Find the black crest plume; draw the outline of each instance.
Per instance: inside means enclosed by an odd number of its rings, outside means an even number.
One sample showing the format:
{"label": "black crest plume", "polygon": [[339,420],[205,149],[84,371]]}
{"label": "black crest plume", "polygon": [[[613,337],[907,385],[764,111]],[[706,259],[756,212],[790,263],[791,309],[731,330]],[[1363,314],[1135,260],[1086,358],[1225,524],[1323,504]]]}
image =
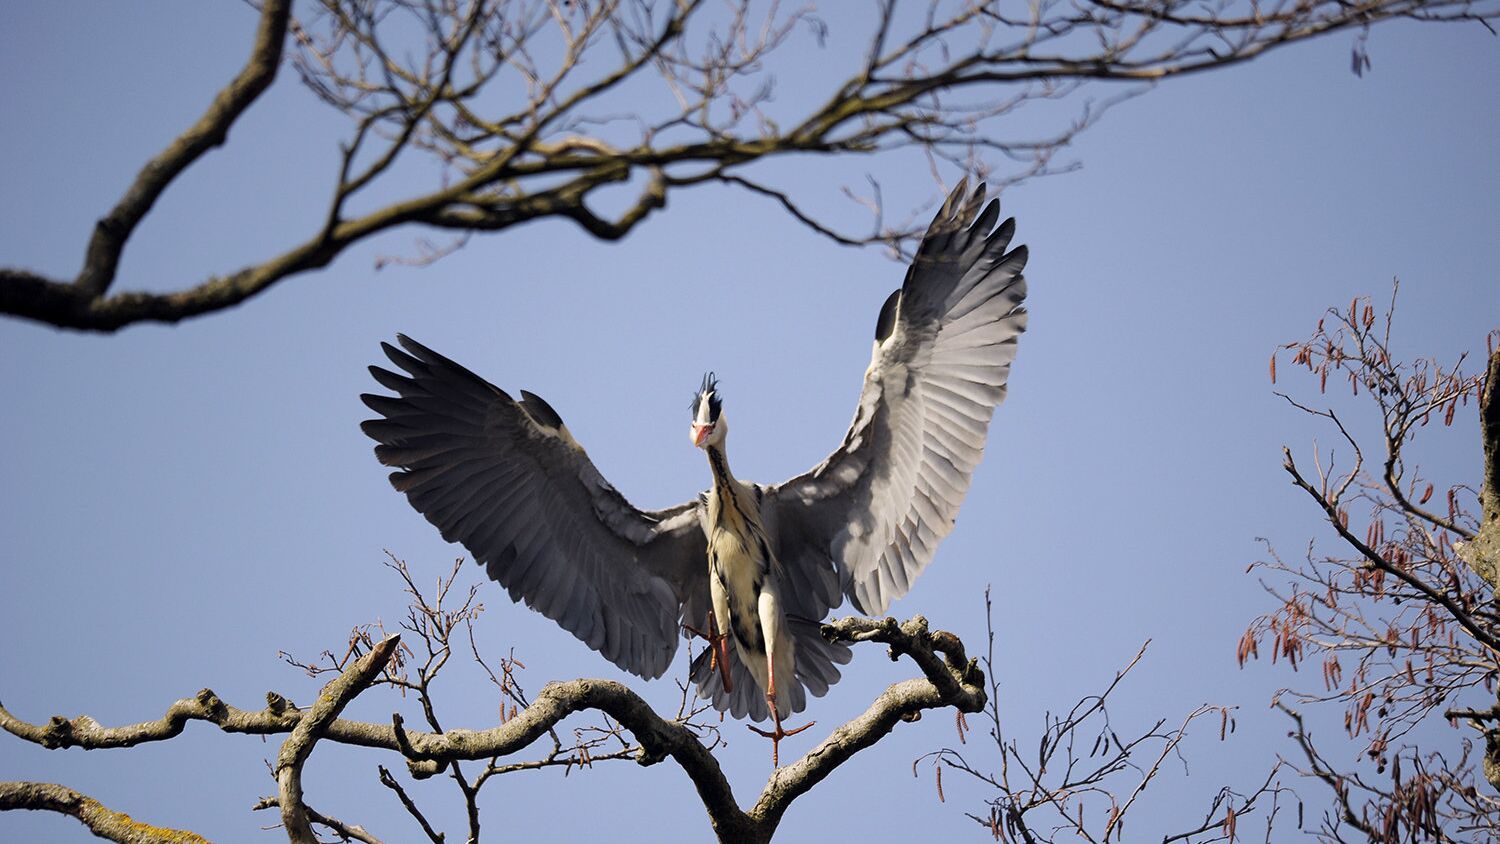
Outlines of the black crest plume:
{"label": "black crest plume", "polygon": [[722,403],[718,393],[718,383],[715,373],[711,371],[704,375],[700,388],[694,395],[690,407],[690,413],[696,415],[698,407],[704,395],[709,395],[710,420],[716,423],[720,414]]}

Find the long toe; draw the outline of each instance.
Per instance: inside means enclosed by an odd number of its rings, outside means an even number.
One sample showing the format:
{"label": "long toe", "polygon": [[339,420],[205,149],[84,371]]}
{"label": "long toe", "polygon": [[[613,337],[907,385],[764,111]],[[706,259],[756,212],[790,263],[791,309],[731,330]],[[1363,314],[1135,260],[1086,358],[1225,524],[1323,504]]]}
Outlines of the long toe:
{"label": "long toe", "polygon": [[[794,736],[817,723],[817,721],[809,721],[801,726],[788,730],[781,726],[781,718],[775,718],[775,730],[763,730],[753,724],[745,724],[745,728],[755,735],[771,740],[771,768],[781,768],[781,740],[789,736]],[[771,712],[775,712],[775,706],[771,705]]]}

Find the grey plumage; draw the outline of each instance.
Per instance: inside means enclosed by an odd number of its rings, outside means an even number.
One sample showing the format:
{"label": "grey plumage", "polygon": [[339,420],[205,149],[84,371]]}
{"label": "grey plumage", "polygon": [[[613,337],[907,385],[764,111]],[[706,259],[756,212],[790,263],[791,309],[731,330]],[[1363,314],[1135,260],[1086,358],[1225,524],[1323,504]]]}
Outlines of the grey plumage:
{"label": "grey plumage", "polygon": [[398,339],[405,351],[382,343],[387,356],[406,376],[371,366],[374,378],[399,396],[362,395],[364,402],[383,417],[362,423],[363,431],[378,443],[375,454],[383,464],[401,467],[390,480],[448,541],[462,543],[515,600],[524,600],[622,668],[650,679],[664,674],[676,649],[681,603],[704,584],[705,541],[693,505],[643,513],[633,507],[602,477],[554,411],[530,395],[525,406],[445,357],[404,336]]}
{"label": "grey plumage", "polygon": [[[970,196],[960,184],[931,224],[902,285],[881,310],[873,355],[852,425],[839,448],[810,472],[772,487],[752,486],[759,519],[780,567],[772,566],[795,650],[795,683],[780,681],[793,713],[837,682],[850,650],[821,640],[817,626],[845,596],[863,613],[881,613],[908,589],[951,528],[983,449],[993,408],[1003,400],[1017,338],[1025,330],[1025,246],[1007,251],[1015,222],[998,225],[998,200],[983,206],[983,185]],[[638,511],[601,476],[550,404],[526,391],[520,402],[453,362],[403,335],[400,349],[382,344],[399,373],[371,366],[376,382],[397,394],[361,396],[382,417],[362,423],[382,463],[397,468],[390,481],[450,541],[462,543],[511,594],[552,619],[623,669],[650,679],[662,675],[676,651],[681,623],[703,625],[710,607],[704,498],[660,511]],[[726,692],[705,651],[691,666],[692,679],[717,708],[760,721],[771,713],[744,663],[729,649],[732,692]],[[714,392],[712,417],[719,418],[719,398],[706,378],[701,391]]]}
{"label": "grey plumage", "polygon": [[1003,400],[1018,337],[1026,328],[1024,265],[1028,256],[1025,246],[1006,252],[1015,228],[1011,218],[991,232],[1000,210],[993,199],[975,219],[984,187],[965,200],[962,185],[950,197],[929,228],[895,301],[896,319],[878,338],[853,422],[841,447],[811,471],[768,490],[767,501],[784,534],[800,538],[791,544],[810,566],[836,566],[843,591],[863,614],[883,614],[892,600],[905,594],[951,528],[982,453],[993,409]]}
{"label": "grey plumage", "polygon": [[[806,707],[806,694],[821,698],[842,676],[837,666],[847,664],[852,658],[852,653],[845,644],[827,642],[820,634],[821,623],[791,616],[787,623],[796,642],[796,682],[787,687],[789,696],[788,707],[791,712],[800,712]],[[690,678],[698,688],[701,696],[712,701],[718,710],[729,712],[733,717],[761,721],[769,718],[769,709],[766,699],[734,649],[729,649],[733,692],[725,693],[720,673],[712,665],[711,652],[706,650],[696,656],[690,666]]]}

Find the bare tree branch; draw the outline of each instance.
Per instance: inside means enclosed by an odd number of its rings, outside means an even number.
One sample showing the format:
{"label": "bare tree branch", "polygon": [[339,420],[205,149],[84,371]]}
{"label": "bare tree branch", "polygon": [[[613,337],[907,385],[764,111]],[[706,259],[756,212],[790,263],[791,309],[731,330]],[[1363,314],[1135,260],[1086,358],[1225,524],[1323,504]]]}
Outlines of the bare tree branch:
{"label": "bare tree branch", "polygon": [[[1202,705],[1192,710],[1173,728],[1164,717],[1140,731],[1120,728],[1113,721],[1109,710],[1119,688],[1144,657],[1149,642],[1097,693],[1082,698],[1062,713],[1047,713],[1041,735],[1031,744],[1015,739],[1001,716],[999,682],[994,670],[993,606],[987,589],[985,597],[988,649],[983,664],[991,685],[983,711],[990,723],[989,740],[975,752],[950,746],[922,755],[913,764],[913,773],[924,762],[931,764],[939,799],[944,801],[943,772],[957,773],[988,791],[983,809],[964,813],[996,840],[1035,843],[1061,840],[1094,842],[1123,841],[1126,817],[1172,757],[1184,761],[1182,746],[1192,725],[1206,719],[1217,720],[1220,742],[1235,728],[1232,707]],[[1222,787],[1209,802],[1201,821],[1184,831],[1166,835],[1164,842],[1204,842],[1235,839],[1238,820],[1263,809],[1267,822],[1266,841],[1270,843],[1279,798],[1288,791],[1277,779],[1282,766],[1273,766],[1258,788],[1245,794]],[[969,727],[960,714],[957,725],[960,745],[968,743]]]}
{"label": "bare tree branch", "polygon": [[[174,738],[190,720],[208,721],[226,732],[261,734],[291,733],[275,765],[282,792],[278,799],[289,834],[311,836],[310,823],[316,820],[302,807],[298,772],[318,739],[401,752],[414,777],[430,777],[463,760],[494,759],[516,753],[552,731],[569,714],[595,709],[622,725],[637,741],[636,762],[649,766],[671,757],[692,780],[721,841],[769,841],[789,805],[860,751],[882,739],[902,720],[914,720],[926,709],[953,707],[962,712],[979,712],[987,701],[983,674],[952,633],[930,631],[920,615],[900,625],[892,619],[843,618],[824,626],[824,635],[835,641],[884,643],[894,657],[908,656],[925,677],[896,683],[879,696],[863,714],[839,728],[799,761],[775,771],[751,810],[742,812],[716,759],[690,724],[663,718],[629,688],[612,681],[583,679],[549,684],[525,707],[496,727],[479,731],[452,729],[440,732],[408,730],[398,714],[388,726],[337,718],[342,705],[375,680],[396,650],[396,637],[388,637],[344,670],[308,710],[298,710],[278,695],[269,695],[270,705],[256,712],[225,705],[211,690],[173,704],[160,720],[109,728],[86,716],[52,719],[44,726],[21,721],[0,705],[0,729],[43,747],[119,748]],[[430,840],[443,840],[414,810]],[[404,793],[386,773],[382,782],[404,797]]]}
{"label": "bare tree branch", "polygon": [[[1369,299],[1355,298],[1346,309],[1329,310],[1310,339],[1285,344],[1277,353],[1291,352],[1291,363],[1316,377],[1320,395],[1342,382],[1372,413],[1379,427],[1347,424],[1335,406],[1320,409],[1286,396],[1291,405],[1334,426],[1339,446],[1314,452],[1315,473],[1302,469],[1284,449],[1284,465],[1294,484],[1312,499],[1338,540],[1336,553],[1316,555],[1310,544],[1304,565],[1290,565],[1269,548],[1270,559],[1256,565],[1277,575],[1278,582],[1262,584],[1279,606],[1253,623],[1240,641],[1239,662],[1258,656],[1261,639],[1271,638],[1271,661],[1284,660],[1295,670],[1310,663],[1320,667],[1321,688],[1288,690],[1279,695],[1305,704],[1300,712],[1279,699],[1274,703],[1290,718],[1301,759],[1293,764],[1306,776],[1327,785],[1334,802],[1311,832],[1320,841],[1341,842],[1353,837],[1378,843],[1500,839],[1500,799],[1476,787],[1478,773],[1500,788],[1500,704],[1472,705],[1475,701],[1493,700],[1500,675],[1500,605],[1496,599],[1493,561],[1481,545],[1486,522],[1472,514],[1473,488],[1461,482],[1442,487],[1423,476],[1414,459],[1418,431],[1448,428],[1471,398],[1478,398],[1486,455],[1493,454],[1491,375],[1482,380],[1434,360],[1400,361],[1389,353],[1395,307],[1395,295],[1382,320]],[[1343,734],[1363,742],[1362,762],[1348,762],[1320,747],[1303,716],[1325,702],[1343,705]],[[1440,744],[1416,728],[1439,717],[1454,725],[1464,721],[1483,737],[1483,754],[1470,737]],[[1374,469],[1366,469],[1366,454],[1385,453]],[[1500,332],[1491,332],[1491,372],[1495,371],[1493,345]],[[1369,508],[1361,526],[1355,505]]]}
{"label": "bare tree branch", "polygon": [[424,814],[390,772],[383,766],[378,766],[379,782],[396,794],[401,803],[408,813],[416,820],[431,844],[444,844],[445,836],[434,829]]}
{"label": "bare tree branch", "polygon": [[311,828],[309,813],[302,799],[301,770],[317,742],[350,701],[371,684],[386,667],[401,641],[399,635],[392,635],[379,642],[371,651],[352,665],[339,677],[327,684],[311,708],[304,713],[281,748],[274,769],[279,789],[278,803],[283,823],[293,844],[319,844]]}
{"label": "bare tree branch", "polygon": [[1313,498],[1329,518],[1330,523],[1342,539],[1362,555],[1374,567],[1402,581],[1424,598],[1443,607],[1455,621],[1481,643],[1493,651],[1500,652],[1500,639],[1469,612],[1459,605],[1458,600],[1448,594],[1446,589],[1425,581],[1417,575],[1398,566],[1378,553],[1350,531],[1346,523],[1347,518],[1341,515],[1335,499],[1328,498],[1305,479],[1298,469],[1289,449],[1283,448],[1284,467],[1296,485]]}
{"label": "bare tree branch", "polygon": [[[799,83],[823,89],[811,108],[783,105],[773,96],[799,32],[823,41],[829,25],[805,8],[789,12],[746,0],[707,5],[703,0],[462,0],[421,4],[398,0],[315,0],[301,19],[290,16],[288,0],[265,0],[250,60],[199,120],[153,159],[93,233],[79,277],[68,282],[17,267],[0,267],[0,312],[64,328],[109,332],[139,322],[174,322],[232,307],[291,277],[325,267],[355,243],[410,224],[467,232],[498,231],[545,217],[570,220],[594,238],[620,239],[667,204],[671,192],[706,183],[728,184],[771,199],[811,230],[846,245],[880,244],[900,252],[918,227],[886,228],[878,206],[870,235],[851,236],[807,209],[815,206],[747,171],[768,160],[796,155],[872,156],[910,148],[983,177],[997,172],[999,184],[1071,168],[1053,157],[1119,99],[1083,100],[1074,119],[1051,131],[1030,129],[1014,116],[1029,105],[1077,96],[1090,82],[1149,83],[1244,62],[1286,45],[1387,20],[1489,23],[1500,17],[1497,0],[1309,0],[1264,4],[1234,0],[1191,9],[1174,0],[1049,2],[1014,8],[997,0],[931,0],[925,15],[913,16],[907,3],[878,5],[862,49],[830,56],[824,73]],[[205,151],[223,142],[236,120],[273,80],[285,48],[301,83],[350,121],[323,221],[298,244],[228,274],[183,283],[171,293],[111,292],[122,249],[155,200]],[[392,203],[369,201],[401,160],[426,155],[443,173],[433,189]],[[613,220],[590,209],[601,191],[639,184],[630,206]],[[412,263],[431,263],[452,248],[427,248]]]}
{"label": "bare tree branch", "polygon": [[[361,826],[356,824],[349,824],[316,811],[304,803],[301,810],[310,822],[324,827],[332,831],[344,841],[358,841],[364,844],[383,844],[381,840],[372,835]],[[273,808],[281,808],[280,799],[276,797],[266,797],[256,803],[251,810],[258,811]]]}
{"label": "bare tree branch", "polygon": [[250,57],[242,70],[216,97],[206,112],[192,125],[142,168],[122,198],[108,214],[97,222],[87,249],[83,268],[73,283],[80,301],[95,300],[105,295],[115,278],[120,256],[127,240],[166,188],[188,167],[209,150],[226,142],[229,129],[241,115],[274,81],[281,60],[291,8],[291,0],[263,0]]}
{"label": "bare tree branch", "polygon": [[106,807],[93,798],[61,785],[36,782],[0,782],[0,811],[19,810],[49,811],[71,816],[79,820],[97,837],[123,844],[208,844],[206,840],[192,832],[153,826]]}

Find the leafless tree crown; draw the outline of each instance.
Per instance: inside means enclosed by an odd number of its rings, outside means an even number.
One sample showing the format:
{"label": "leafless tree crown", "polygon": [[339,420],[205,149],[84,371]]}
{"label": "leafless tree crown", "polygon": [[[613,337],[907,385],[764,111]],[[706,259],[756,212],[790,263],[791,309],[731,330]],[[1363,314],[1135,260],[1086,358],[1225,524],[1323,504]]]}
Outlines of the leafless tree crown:
{"label": "leafless tree crown", "polygon": [[[665,205],[673,190],[705,183],[729,184],[764,197],[823,235],[848,245],[879,243],[900,252],[914,233],[913,217],[886,218],[878,180],[846,193],[873,213],[867,230],[846,231],[806,207],[824,207],[768,182],[763,162],[795,155],[872,155],[913,148],[1001,183],[1057,169],[1055,154],[1117,97],[1159,80],[1245,61],[1277,47],[1346,28],[1360,31],[1388,19],[1490,22],[1500,16],[1497,0],[1295,0],[1186,3],[1175,0],[1006,3],[954,0],[919,3],[873,2],[860,14],[841,6],[837,30],[810,8],[738,0],[712,4],[699,0],[316,0],[294,15],[291,0],[263,0],[248,60],[199,118],[145,165],[119,201],[99,219],[74,279],[54,278],[17,267],[0,267],[0,312],[67,328],[108,331],[143,321],[171,322],[232,307],[285,279],[324,267],[354,243],[410,223],[450,234],[400,261],[430,262],[463,244],[468,235],[550,217],[569,219],[595,238],[618,239]],[[220,276],[182,282],[168,293],[118,291],[120,255],[155,202],[197,159],[226,141],[230,129],[272,83],[285,62],[316,96],[350,120],[320,226],[281,253]],[[1137,83],[1024,121],[1015,118],[1023,106],[1068,98],[1089,82]],[[405,167],[427,167],[431,190],[391,201],[387,176]],[[633,192],[617,214],[597,212],[598,195],[610,188]],[[1356,72],[1369,65],[1361,34],[1353,51]],[[862,49],[842,49],[850,39],[862,39]]]}

